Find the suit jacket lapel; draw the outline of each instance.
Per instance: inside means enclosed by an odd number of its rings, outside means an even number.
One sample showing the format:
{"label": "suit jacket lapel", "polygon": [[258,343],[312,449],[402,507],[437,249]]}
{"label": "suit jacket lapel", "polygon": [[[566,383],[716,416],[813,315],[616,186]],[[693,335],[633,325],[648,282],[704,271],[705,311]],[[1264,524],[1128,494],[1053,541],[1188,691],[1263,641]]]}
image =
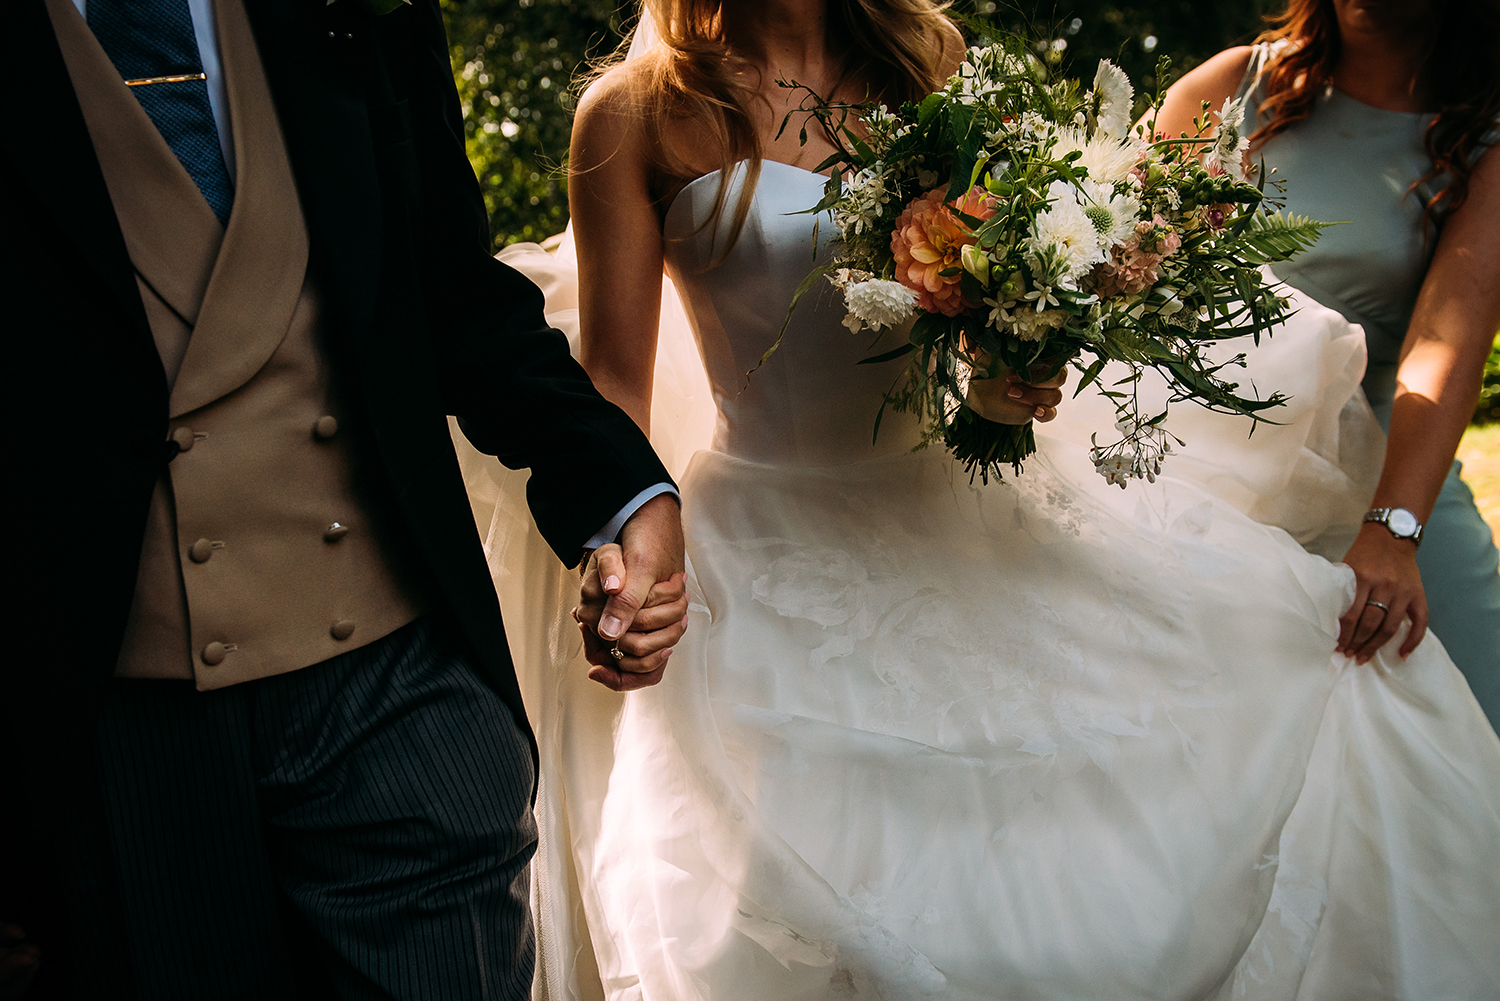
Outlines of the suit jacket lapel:
{"label": "suit jacket lapel", "polygon": [[[18,173],[29,180],[30,193],[10,192],[5,197],[33,197],[46,206],[78,249],[78,260],[93,273],[93,277],[118,303],[129,321],[120,335],[136,340],[138,349],[156,356],[129,256],[87,128],[43,0],[23,0],[5,5],[7,29],[0,33],[0,60],[13,79],[28,81],[25,97],[7,104],[7,127],[0,130],[0,155],[5,155]],[[156,388],[166,398],[166,381],[164,371]],[[80,274],[80,289],[88,289],[88,278]]]}
{"label": "suit jacket lapel", "polygon": [[381,266],[382,206],[364,85],[370,45],[369,22],[352,11],[354,4],[298,0],[243,0],[256,37],[306,218],[314,275],[339,327],[346,333],[361,333],[371,326]]}
{"label": "suit jacket lapel", "polygon": [[171,400],[172,418],[206,405],[247,383],[265,364],[285,337],[298,302],[307,267],[308,244],[301,206],[255,44],[239,0],[217,0],[216,10],[236,160],[235,202]]}
{"label": "suit jacket lapel", "polygon": [[[186,331],[195,325],[224,232],[196,185],[126,85],[70,0],[46,0],[47,7],[92,139],[103,160],[103,171],[115,214],[120,223],[132,264],[155,293],[179,316]],[[168,332],[152,329],[163,360],[182,359],[186,344],[161,342]],[[177,376],[169,370],[169,381]]]}

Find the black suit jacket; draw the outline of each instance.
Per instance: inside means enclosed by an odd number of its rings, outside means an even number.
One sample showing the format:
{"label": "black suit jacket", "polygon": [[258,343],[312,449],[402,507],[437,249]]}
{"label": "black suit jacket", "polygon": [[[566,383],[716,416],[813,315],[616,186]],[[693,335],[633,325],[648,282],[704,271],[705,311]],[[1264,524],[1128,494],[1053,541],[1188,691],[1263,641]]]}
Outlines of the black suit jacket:
{"label": "black suit jacket", "polygon": [[[542,295],[527,279],[490,257],[486,210],[464,150],[462,122],[437,0],[424,0],[375,18],[353,0],[245,0],[283,129],[310,236],[310,269],[326,301],[333,365],[364,411],[372,461],[399,512],[440,614],[471,649],[478,666],[527,729],[498,607],[448,433],[446,414],[457,415],[473,444],[513,467],[531,467],[529,498],[538,527],[565,563],[576,563],[588,538],[638,492],[669,477],[634,422],[600,396],[543,315]],[[104,947],[111,937],[108,866],[93,775],[95,705],[113,670],[134,587],[149,497],[166,455],[168,389],[110,200],[42,0],[1,2],[0,64],[23,85],[6,102],[0,134],[0,316],[4,316],[10,525],[5,574],[21,593],[8,601],[1,717],[12,782],[0,797],[0,827],[11,840],[29,826],[60,853],[75,932]],[[17,869],[0,853],[0,893]],[[29,864],[37,839],[13,848]],[[0,921],[22,906],[0,899]]]}

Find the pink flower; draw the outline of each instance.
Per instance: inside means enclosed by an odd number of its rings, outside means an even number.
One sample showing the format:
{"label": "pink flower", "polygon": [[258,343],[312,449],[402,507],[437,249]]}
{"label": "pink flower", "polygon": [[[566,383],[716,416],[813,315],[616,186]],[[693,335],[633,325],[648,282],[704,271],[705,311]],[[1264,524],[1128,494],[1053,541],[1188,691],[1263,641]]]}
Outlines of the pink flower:
{"label": "pink flower", "polygon": [[[895,278],[918,295],[918,305],[921,309],[952,317],[978,304],[966,302],[961,291],[962,249],[975,242],[967,227],[943,201],[945,189],[935,189],[912,201],[898,219],[890,245],[896,261]],[[983,221],[994,215],[998,203],[980,186],[976,185],[952,204],[960,212]]]}
{"label": "pink flower", "polygon": [[1151,221],[1136,222],[1134,235],[1124,242],[1113,247],[1110,261],[1098,265],[1090,272],[1089,281],[1091,289],[1103,299],[1125,294],[1132,295],[1148,289],[1157,282],[1161,262],[1180,248],[1181,238],[1160,215],[1155,215]]}

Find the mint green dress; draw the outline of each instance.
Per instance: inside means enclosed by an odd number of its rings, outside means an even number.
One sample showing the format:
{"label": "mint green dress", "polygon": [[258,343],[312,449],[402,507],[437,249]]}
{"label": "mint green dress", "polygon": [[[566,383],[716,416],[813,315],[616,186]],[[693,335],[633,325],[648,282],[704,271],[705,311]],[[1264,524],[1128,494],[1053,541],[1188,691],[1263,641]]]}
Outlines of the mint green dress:
{"label": "mint green dress", "polygon": [[[1318,101],[1312,116],[1266,143],[1260,155],[1284,183],[1287,209],[1322,221],[1347,223],[1327,229],[1312,250],[1275,269],[1281,279],[1364,328],[1370,362],[1362,386],[1383,427],[1388,429],[1401,347],[1436,241],[1422,209],[1432,191],[1424,186],[1409,194],[1407,189],[1431,167],[1422,139],[1432,114],[1394,112],[1371,107],[1331,87]],[[1466,677],[1493,725],[1500,725],[1500,555],[1455,461],[1425,530],[1418,560],[1430,608],[1430,625]],[[1271,49],[1264,44],[1256,47],[1240,93],[1256,92],[1247,103],[1245,134],[1257,129],[1255,109],[1262,99],[1255,81]]]}

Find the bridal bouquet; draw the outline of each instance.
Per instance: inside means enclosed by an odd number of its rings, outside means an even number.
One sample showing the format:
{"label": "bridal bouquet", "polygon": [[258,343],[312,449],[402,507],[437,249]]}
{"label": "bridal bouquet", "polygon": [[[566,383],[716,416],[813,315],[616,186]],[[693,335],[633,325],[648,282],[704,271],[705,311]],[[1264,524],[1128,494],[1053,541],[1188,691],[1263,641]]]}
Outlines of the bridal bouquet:
{"label": "bridal bouquet", "polygon": [[[1131,130],[1133,88],[1121,69],[1102,60],[1090,88],[1072,79],[1052,80],[1020,39],[997,35],[971,50],[943,90],[893,112],[882,106],[831,105],[813,95],[808,106],[840,149],[819,170],[834,169],[823,200],[809,212],[831,212],[840,233],[832,263],[809,274],[797,297],[826,277],[842,291],[852,333],[912,323],[908,343],[867,361],[911,356],[910,367],[884,402],[922,417],[926,442],[940,441],[984,479],[1009,464],[1016,472],[1036,447],[1031,426],[1002,425],[979,419],[965,402],[970,379],[1075,367],[1082,373],[1078,392],[1092,384],[1116,404],[1118,422],[1103,445],[1094,434],[1092,455],[1097,471],[1122,487],[1132,477],[1153,479],[1173,443],[1162,414],[1142,413],[1135,387],[1148,367],[1165,375],[1173,402],[1191,400],[1216,410],[1256,417],[1285,397],[1248,398],[1230,378],[1243,356],[1216,364],[1204,352],[1213,342],[1263,333],[1285,318],[1290,307],[1263,275],[1261,266],[1288,258],[1314,242],[1322,225],[1273,210],[1263,188],[1242,176],[1242,106],[1227,102],[1211,135],[1206,105],[1195,136],[1151,141],[1155,123]],[[1107,387],[1097,381],[1108,362],[1122,363],[1129,375]]]}

